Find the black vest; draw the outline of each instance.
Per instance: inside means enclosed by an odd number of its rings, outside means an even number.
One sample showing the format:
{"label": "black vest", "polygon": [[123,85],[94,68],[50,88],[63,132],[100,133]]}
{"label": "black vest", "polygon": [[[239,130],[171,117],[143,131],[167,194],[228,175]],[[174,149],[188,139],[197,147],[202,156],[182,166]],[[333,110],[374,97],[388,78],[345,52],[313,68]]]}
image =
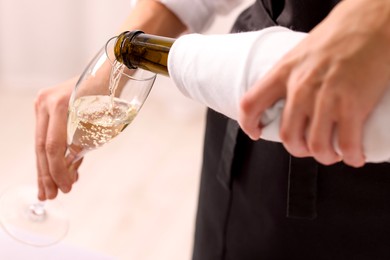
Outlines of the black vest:
{"label": "black vest", "polygon": [[[390,259],[390,248],[387,243],[390,232],[390,164],[369,164],[357,170],[341,163],[330,166],[324,166],[309,158],[302,159],[291,157],[281,144],[262,140],[253,142],[240,130],[237,123],[210,109],[207,114],[207,124],[204,143],[204,153],[196,228],[194,252],[193,260],[206,260],[233,259],[241,260],[256,259]],[[308,32],[322,20],[339,1],[331,0],[265,0],[257,2],[242,13],[233,27],[232,32],[251,31],[275,25],[281,25],[295,30]]]}

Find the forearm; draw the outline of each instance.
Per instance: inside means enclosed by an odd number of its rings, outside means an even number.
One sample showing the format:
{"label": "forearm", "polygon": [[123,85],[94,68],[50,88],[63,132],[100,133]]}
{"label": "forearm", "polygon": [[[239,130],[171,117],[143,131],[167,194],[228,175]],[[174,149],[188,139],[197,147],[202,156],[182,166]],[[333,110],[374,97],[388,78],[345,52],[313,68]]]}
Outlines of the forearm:
{"label": "forearm", "polygon": [[186,27],[175,14],[171,11],[164,5],[157,1],[153,0],[139,0],[121,27],[119,32],[138,29],[138,30],[142,30],[146,33],[160,35],[170,37],[176,37],[185,31]]}

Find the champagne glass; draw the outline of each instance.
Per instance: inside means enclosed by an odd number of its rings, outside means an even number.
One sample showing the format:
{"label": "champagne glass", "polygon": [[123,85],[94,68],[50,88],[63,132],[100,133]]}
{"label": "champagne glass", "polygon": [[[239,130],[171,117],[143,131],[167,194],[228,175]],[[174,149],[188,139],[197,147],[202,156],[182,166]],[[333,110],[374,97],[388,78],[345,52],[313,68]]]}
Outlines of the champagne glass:
{"label": "champagne glass", "polygon": [[[88,152],[98,148],[110,141],[125,129],[137,115],[150,92],[157,74],[141,69],[129,69],[116,61],[113,50],[116,37],[110,39],[107,43],[86,68],[76,84],[69,102],[67,130],[67,139],[68,147],[65,157],[69,167],[80,159]],[[0,221],[5,231],[13,238],[23,243],[35,246],[48,246],[59,242],[66,234],[69,228],[69,222],[61,204],[58,200],[42,201],[37,200],[37,187],[19,185],[6,191],[0,199]]]}

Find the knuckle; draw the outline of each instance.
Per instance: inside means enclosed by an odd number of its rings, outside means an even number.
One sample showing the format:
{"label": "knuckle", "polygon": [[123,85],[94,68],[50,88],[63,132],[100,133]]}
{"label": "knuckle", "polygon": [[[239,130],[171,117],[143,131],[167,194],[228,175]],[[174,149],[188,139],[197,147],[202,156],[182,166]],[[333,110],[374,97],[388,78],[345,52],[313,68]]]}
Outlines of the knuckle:
{"label": "knuckle", "polygon": [[337,156],[333,152],[331,149],[331,147],[320,142],[314,142],[309,144],[309,148],[315,159],[322,164],[327,165],[329,165],[335,163],[337,160]]}
{"label": "knuckle", "polygon": [[326,148],[324,144],[321,142],[316,140],[312,140],[308,142],[308,146],[311,152],[316,155],[320,155],[326,152]]}
{"label": "knuckle", "polygon": [[43,153],[45,152],[46,148],[45,140],[42,138],[37,138],[36,141],[35,148],[36,146],[36,151],[38,154]]}
{"label": "knuckle", "polygon": [[354,153],[356,148],[354,144],[351,142],[347,140],[342,140],[340,141],[339,142],[339,147],[343,155],[347,157],[353,154]]}
{"label": "knuckle", "polygon": [[305,148],[306,147],[304,142],[301,140],[296,140],[291,136],[289,132],[285,131],[287,132],[281,132],[280,136],[282,140],[284,146],[288,152],[292,155],[296,157],[303,157],[307,156],[307,152]]}
{"label": "knuckle", "polygon": [[45,151],[48,156],[54,156],[58,155],[60,145],[56,142],[52,141],[48,141],[44,146]]}
{"label": "knuckle", "polygon": [[42,187],[45,187],[54,188],[55,185],[52,178],[50,178],[52,177],[48,175],[44,175],[39,177],[39,182],[41,183]]}
{"label": "knuckle", "polygon": [[330,165],[335,163],[339,161],[339,158],[337,154],[333,149],[333,147],[329,144],[320,140],[313,139],[308,142],[308,147],[313,157],[319,162],[324,165]]}
{"label": "knuckle", "polygon": [[58,93],[54,92],[52,92],[52,89],[48,88],[47,89],[43,89],[39,91],[35,99],[34,103],[35,111],[38,112],[42,110],[46,110],[47,108],[51,108],[55,110],[56,111],[67,111],[68,99],[68,97],[63,95],[59,95]]}
{"label": "knuckle", "polygon": [[252,98],[246,95],[241,100],[239,105],[240,109],[240,112],[244,115],[248,115],[253,109],[254,103]]}
{"label": "knuckle", "polygon": [[293,137],[292,139],[291,131],[286,127],[281,126],[279,133],[280,139],[281,139],[283,143],[288,145],[291,144]]}
{"label": "knuckle", "polygon": [[42,107],[46,100],[48,95],[48,90],[46,89],[42,89],[40,90],[39,90],[35,99],[34,102],[35,109],[38,110]]}

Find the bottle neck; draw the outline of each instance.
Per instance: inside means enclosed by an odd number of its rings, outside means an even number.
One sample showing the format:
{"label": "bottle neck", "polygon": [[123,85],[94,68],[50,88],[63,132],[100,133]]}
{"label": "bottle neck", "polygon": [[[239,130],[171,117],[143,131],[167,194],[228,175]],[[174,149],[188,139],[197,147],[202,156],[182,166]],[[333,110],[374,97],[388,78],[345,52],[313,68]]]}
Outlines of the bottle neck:
{"label": "bottle neck", "polygon": [[176,39],[153,35],[146,34],[141,31],[131,31],[129,32],[125,32],[119,35],[114,48],[116,59],[130,69],[140,68],[164,75],[169,76],[167,65],[168,57],[170,49],[175,40]]}

